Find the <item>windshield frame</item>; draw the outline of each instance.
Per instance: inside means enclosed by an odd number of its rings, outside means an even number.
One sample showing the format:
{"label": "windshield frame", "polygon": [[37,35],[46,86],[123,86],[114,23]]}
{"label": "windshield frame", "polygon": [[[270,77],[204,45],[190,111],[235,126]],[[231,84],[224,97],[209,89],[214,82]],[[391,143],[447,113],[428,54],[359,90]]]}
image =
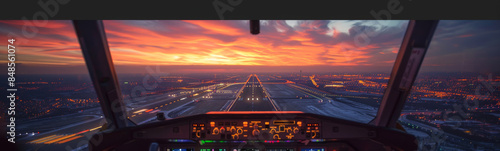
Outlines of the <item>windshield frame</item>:
{"label": "windshield frame", "polygon": [[[123,101],[121,92],[113,62],[111,56],[102,20],[81,21],[75,20],[73,23],[88,70],[95,89],[101,104],[101,108],[107,121],[109,129],[120,129],[126,127],[137,125],[129,120],[125,107],[126,105]],[[410,20],[404,38],[397,55],[389,81],[388,86],[385,91],[382,102],[374,119],[370,123],[377,126],[394,127],[410,91],[417,74],[419,70],[435,29],[437,25],[438,21],[420,21]],[[420,54],[416,55],[412,52],[417,49],[419,49]]]}

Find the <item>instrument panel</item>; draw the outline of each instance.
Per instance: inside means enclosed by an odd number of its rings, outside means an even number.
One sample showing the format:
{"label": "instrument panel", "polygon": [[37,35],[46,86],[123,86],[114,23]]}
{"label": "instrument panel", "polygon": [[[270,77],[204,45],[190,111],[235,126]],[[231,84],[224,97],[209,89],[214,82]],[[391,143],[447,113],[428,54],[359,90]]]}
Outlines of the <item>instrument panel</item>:
{"label": "instrument panel", "polygon": [[175,148],[161,147],[157,150],[162,151],[323,151],[327,150],[340,151],[350,151],[354,150],[353,148],[345,144],[336,143],[336,144],[331,145],[336,147],[329,147],[325,146],[319,147],[318,146],[314,147],[306,147],[297,149],[293,148],[242,148],[235,148],[231,149],[213,148],[208,147],[196,149],[194,148]]}
{"label": "instrument panel", "polygon": [[212,112],[151,123],[122,129],[108,133],[102,132],[94,135],[92,139],[101,140],[107,140],[96,145],[89,143],[90,150],[142,150],[149,147],[156,151],[320,151],[385,150],[387,146],[394,146],[403,150],[413,150],[417,148],[414,136],[401,131],[325,116],[293,111],[262,111],[260,112]]}
{"label": "instrument panel", "polygon": [[240,120],[234,119],[236,120],[197,120],[191,122],[191,139],[227,140],[254,140],[258,139],[275,140],[288,140],[311,139],[319,139],[320,137],[321,122],[318,120],[297,119],[293,120],[280,120],[278,119],[274,120],[250,119]]}

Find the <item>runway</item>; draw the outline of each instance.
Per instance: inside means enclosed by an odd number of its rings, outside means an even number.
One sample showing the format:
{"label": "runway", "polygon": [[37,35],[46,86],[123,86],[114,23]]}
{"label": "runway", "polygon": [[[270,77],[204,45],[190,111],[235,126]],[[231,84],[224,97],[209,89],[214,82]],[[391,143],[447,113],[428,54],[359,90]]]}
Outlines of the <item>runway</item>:
{"label": "runway", "polygon": [[[38,151],[53,150],[75,150],[80,147],[87,145],[91,136],[99,131],[106,121],[102,116],[100,108],[84,110],[82,113],[66,115],[60,117],[28,123],[24,126],[36,126],[43,129],[47,129],[45,132],[31,136],[24,137],[18,141],[22,145],[22,150],[34,150]],[[149,101],[139,102],[134,110],[129,111],[129,119],[137,123],[144,123],[148,120],[156,117],[156,112],[161,111],[166,111],[171,110],[184,104],[190,103],[194,100],[202,97],[211,92],[209,89],[200,89],[190,93],[173,97],[165,95],[143,98]],[[214,89],[223,89],[229,86],[225,85],[220,85],[214,85]],[[58,123],[58,125],[48,124],[46,123]],[[50,126],[44,126],[43,124],[46,124]],[[73,121],[81,121],[79,123]],[[75,123],[73,124],[67,124],[69,123]]]}
{"label": "runway", "polygon": [[[129,111],[129,117],[132,121],[143,124],[152,119],[154,119],[157,112],[164,112],[168,119],[206,113],[210,111],[285,111],[299,111],[347,119],[362,122],[372,119],[377,110],[362,104],[351,101],[346,98],[336,98],[334,102],[322,101],[328,99],[320,95],[316,95],[305,91],[306,89],[294,84],[276,83],[269,83],[275,79],[262,76],[263,82],[268,84],[263,84],[257,75],[253,74],[248,76],[245,82],[218,84],[209,89],[199,90],[186,94],[174,96],[167,95],[167,94],[144,98],[144,100],[134,104],[135,109]],[[81,113],[44,121],[34,121],[41,129],[44,123],[51,123],[61,121],[67,121],[66,123],[62,123],[55,129],[43,128],[47,129],[45,133],[33,136],[22,141],[25,150],[72,150],[84,146],[88,143],[90,136],[99,131],[100,126],[105,122],[98,109],[92,109]],[[88,121],[75,124],[66,124],[72,123],[71,118]]]}
{"label": "runway", "polygon": [[277,110],[269,99],[265,93],[262,85],[257,75],[250,75],[242,91],[239,96],[235,99],[236,101],[229,107],[229,111],[275,111]]}

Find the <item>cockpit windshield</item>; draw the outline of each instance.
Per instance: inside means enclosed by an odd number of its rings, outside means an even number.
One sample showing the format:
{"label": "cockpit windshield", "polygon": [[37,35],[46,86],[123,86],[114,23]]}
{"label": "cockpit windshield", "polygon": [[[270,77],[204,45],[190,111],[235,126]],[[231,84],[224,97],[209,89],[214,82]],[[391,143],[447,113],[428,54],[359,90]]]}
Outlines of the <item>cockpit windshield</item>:
{"label": "cockpit windshield", "polygon": [[129,118],[139,123],[155,118],[157,112],[164,112],[167,118],[200,114],[212,111],[300,111],[336,117],[359,122],[367,123],[375,117],[382,96],[387,84],[390,73],[407,27],[408,21],[337,21],[319,20],[315,21],[289,20],[269,20],[261,21],[261,34],[253,35],[248,33],[248,21],[104,21],[111,53],[118,75],[129,114]]}
{"label": "cockpit windshield", "polygon": [[[367,124],[372,122],[376,117],[387,89],[394,66],[409,24],[408,20],[260,20],[260,34],[252,35],[249,31],[249,20],[212,21],[208,20],[104,20],[103,26],[126,112],[126,118],[136,125],[158,122],[159,113],[167,120],[212,112],[257,111],[297,111],[322,115]],[[500,21],[449,21],[439,22],[419,72],[398,121],[399,126],[419,139],[419,149],[466,150],[482,149],[486,150],[498,148],[500,143],[500,61],[499,54]],[[0,21],[0,36],[22,34],[27,26],[37,30],[36,34],[28,39],[18,39],[18,74],[17,81],[19,96],[17,135],[27,149],[38,148],[42,150],[77,149],[85,148],[90,136],[107,125],[85,62],[72,21],[49,21],[43,26],[34,25],[28,26],[21,21]],[[2,55],[7,53],[7,43],[0,43]]]}

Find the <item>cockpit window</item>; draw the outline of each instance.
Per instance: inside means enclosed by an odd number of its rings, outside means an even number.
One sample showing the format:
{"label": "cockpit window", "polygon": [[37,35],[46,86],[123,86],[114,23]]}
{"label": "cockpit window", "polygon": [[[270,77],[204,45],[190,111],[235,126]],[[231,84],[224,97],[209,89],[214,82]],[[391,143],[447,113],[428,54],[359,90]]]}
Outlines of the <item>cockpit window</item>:
{"label": "cockpit window", "polygon": [[[122,93],[128,119],[138,125],[157,122],[157,115],[163,114],[166,120],[210,112],[259,111],[297,111],[328,116],[361,123],[369,123],[376,115],[386,88],[399,50],[408,25],[408,21],[318,20],[260,20],[260,34],[252,35],[249,30],[249,21],[200,21],[110,20],[103,21],[107,40]],[[421,150],[496,150],[500,141],[500,84],[499,51],[500,21],[448,21],[440,21],[398,122],[403,129],[417,138]],[[15,39],[16,59],[16,124],[14,136],[24,150],[78,150],[86,148],[91,136],[106,127],[106,121],[87,69],[75,31],[71,21],[0,21],[0,39]],[[6,41],[0,44],[0,53],[7,57],[11,47]],[[10,104],[0,103],[0,108],[8,110]],[[0,87],[5,92],[14,91],[4,87]],[[10,61],[0,60],[4,66]],[[1,117],[9,117],[5,111]],[[5,80],[10,75],[1,75]]]}
{"label": "cockpit window", "polygon": [[335,117],[358,122],[367,123],[375,117],[393,65],[407,27],[408,21],[380,21],[306,20],[289,20],[283,21],[267,20],[261,21],[261,31],[259,35],[252,35],[249,31],[248,21],[144,21],[104,21],[105,29],[113,59],[130,119],[139,124],[154,121],[157,113],[163,113],[167,119],[205,113],[211,111],[299,111]]}
{"label": "cockpit window", "polygon": [[440,21],[420,70],[401,115],[400,122],[407,132],[418,137],[421,150],[494,150],[498,148],[500,137],[500,116],[499,112],[500,106],[500,71],[498,67],[500,63],[498,37],[500,37],[500,21]]}
{"label": "cockpit window", "polygon": [[[1,114],[2,124],[12,118],[16,119],[11,123],[5,123],[12,126],[2,127],[7,129],[9,138],[14,137],[15,145],[19,144],[20,150],[72,150],[88,143],[88,138],[100,130],[106,121],[102,114],[101,107],[87,69],[73,25],[71,21],[41,21],[13,20],[11,21],[0,21],[0,53],[5,59],[0,60],[5,73],[7,69],[7,65],[16,69],[10,72],[15,79],[11,84],[6,82],[10,74],[2,74],[1,88],[4,94],[15,95],[15,100],[11,102],[1,101],[0,108],[5,109]],[[15,66],[6,58],[12,54],[15,58]]]}

